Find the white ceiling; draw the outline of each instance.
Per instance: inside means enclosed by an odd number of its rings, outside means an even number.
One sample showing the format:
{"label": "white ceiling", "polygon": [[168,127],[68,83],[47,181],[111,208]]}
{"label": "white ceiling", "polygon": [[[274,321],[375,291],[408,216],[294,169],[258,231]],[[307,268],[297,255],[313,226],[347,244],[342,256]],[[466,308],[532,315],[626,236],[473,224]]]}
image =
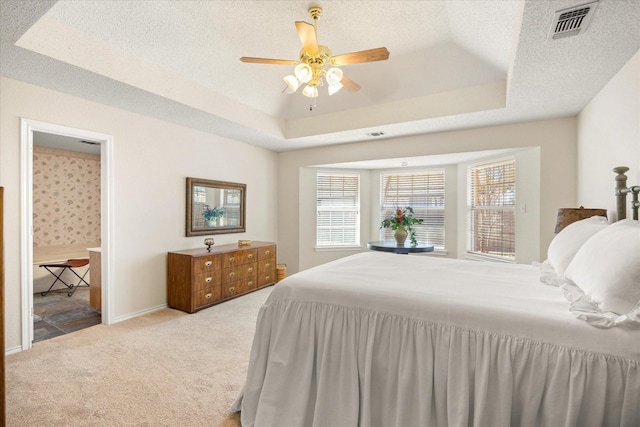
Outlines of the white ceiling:
{"label": "white ceiling", "polygon": [[33,134],[33,145],[62,150],[80,152],[90,154],[101,155],[100,143],[97,141],[91,141],[54,134],[35,131]]}
{"label": "white ceiling", "polygon": [[[110,105],[278,151],[372,139],[367,133],[383,130],[385,138],[576,115],[640,47],[640,0],[600,0],[588,28],[581,35],[553,41],[547,38],[555,10],[583,4],[588,0],[524,0],[333,1],[22,1],[4,0],[0,1],[0,74]],[[293,23],[298,20],[311,21],[306,10],[313,4],[325,9],[318,26],[318,41],[337,54],[384,46],[392,53],[388,61],[344,66],[345,75],[363,86],[359,93],[320,94],[315,111],[309,111],[309,99],[299,94],[285,95],[282,77],[292,71],[290,66],[241,63],[240,56],[297,59],[301,45]]]}

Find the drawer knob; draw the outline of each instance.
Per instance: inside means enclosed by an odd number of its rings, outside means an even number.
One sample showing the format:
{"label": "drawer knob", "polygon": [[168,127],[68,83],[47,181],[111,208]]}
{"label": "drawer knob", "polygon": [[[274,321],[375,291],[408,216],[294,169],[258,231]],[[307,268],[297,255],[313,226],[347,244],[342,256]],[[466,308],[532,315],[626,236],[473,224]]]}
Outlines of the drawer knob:
{"label": "drawer knob", "polygon": [[206,299],[211,299],[212,297],[212,293],[207,293],[205,296]]}
{"label": "drawer knob", "polygon": [[265,278],[267,281],[270,280],[270,276],[267,275]]}
{"label": "drawer knob", "polygon": [[207,283],[211,283],[212,281],[212,277],[207,277],[206,279],[205,277],[205,282]]}
{"label": "drawer knob", "polygon": [[235,262],[235,257],[230,257],[229,260],[230,264],[231,263]]}
{"label": "drawer knob", "polygon": [[210,267],[212,265],[212,261],[206,261],[205,264],[206,267]]}
{"label": "drawer knob", "polygon": [[270,250],[266,250],[265,253],[266,256],[270,255]]}
{"label": "drawer knob", "polygon": [[234,278],[235,276],[235,272],[230,272],[229,275],[230,278]]}
{"label": "drawer knob", "polygon": [[267,268],[271,267],[270,266],[270,263],[266,263],[265,266]]}
{"label": "drawer knob", "polygon": [[253,281],[250,281],[247,283],[248,287],[253,287],[254,285]]}
{"label": "drawer knob", "polygon": [[253,254],[249,253],[251,254],[248,254],[247,258],[248,256],[248,259],[252,259],[253,258]]}
{"label": "drawer knob", "polygon": [[249,273],[253,272],[253,267],[249,267],[247,270],[248,273],[249,271]]}
{"label": "drawer knob", "polygon": [[229,292],[233,293],[234,291],[235,293],[235,286],[231,286],[230,288],[229,286]]}

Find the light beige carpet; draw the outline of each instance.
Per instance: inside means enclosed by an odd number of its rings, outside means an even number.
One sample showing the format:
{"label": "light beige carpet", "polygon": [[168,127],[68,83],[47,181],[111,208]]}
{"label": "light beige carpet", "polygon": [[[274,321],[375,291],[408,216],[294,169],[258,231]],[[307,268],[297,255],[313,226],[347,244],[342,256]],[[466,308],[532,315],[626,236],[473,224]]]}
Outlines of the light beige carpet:
{"label": "light beige carpet", "polygon": [[35,344],[32,349],[8,356],[6,360],[7,426],[217,426],[232,427],[240,426],[239,415],[228,411],[244,382],[258,310],[273,288],[267,288],[192,314],[170,309],[162,310],[109,326],[100,325]]}

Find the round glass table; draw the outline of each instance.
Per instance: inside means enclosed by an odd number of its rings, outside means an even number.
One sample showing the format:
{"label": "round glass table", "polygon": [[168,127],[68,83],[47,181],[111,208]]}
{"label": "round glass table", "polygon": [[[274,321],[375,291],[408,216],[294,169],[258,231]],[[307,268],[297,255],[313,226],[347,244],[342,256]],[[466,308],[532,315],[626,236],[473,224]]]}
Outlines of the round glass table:
{"label": "round glass table", "polygon": [[398,254],[421,253],[427,252],[431,252],[434,250],[434,246],[432,244],[420,243],[412,246],[410,242],[406,242],[403,244],[399,244],[394,240],[392,241],[375,241],[367,243],[367,248],[373,250],[386,252],[390,252]]}

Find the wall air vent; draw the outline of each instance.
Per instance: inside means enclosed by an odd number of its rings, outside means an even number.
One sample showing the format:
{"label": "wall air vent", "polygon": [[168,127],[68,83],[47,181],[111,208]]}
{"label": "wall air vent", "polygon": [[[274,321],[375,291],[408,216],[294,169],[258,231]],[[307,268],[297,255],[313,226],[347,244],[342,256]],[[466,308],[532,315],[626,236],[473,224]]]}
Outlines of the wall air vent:
{"label": "wall air vent", "polygon": [[554,39],[558,39],[578,35],[584,31],[592,17],[598,3],[597,1],[557,11],[555,12],[554,17],[549,35],[549,38]]}

